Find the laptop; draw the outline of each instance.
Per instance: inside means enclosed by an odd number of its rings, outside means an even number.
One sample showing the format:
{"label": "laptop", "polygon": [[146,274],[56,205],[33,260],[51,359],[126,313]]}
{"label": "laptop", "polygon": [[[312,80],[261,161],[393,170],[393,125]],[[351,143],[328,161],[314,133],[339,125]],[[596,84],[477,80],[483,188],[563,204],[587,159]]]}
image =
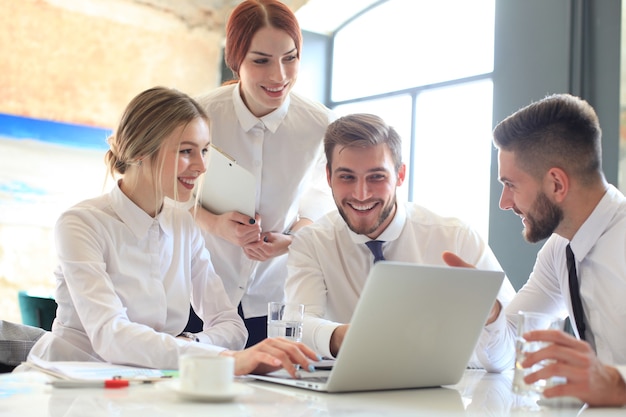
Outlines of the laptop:
{"label": "laptop", "polygon": [[249,375],[256,379],[325,392],[347,392],[432,387],[456,384],[464,373],[504,278],[504,272],[439,266],[430,266],[388,261],[381,261],[373,265],[351,320],[350,326],[334,365],[330,371],[302,372],[300,379],[293,379],[283,370],[265,375]]}

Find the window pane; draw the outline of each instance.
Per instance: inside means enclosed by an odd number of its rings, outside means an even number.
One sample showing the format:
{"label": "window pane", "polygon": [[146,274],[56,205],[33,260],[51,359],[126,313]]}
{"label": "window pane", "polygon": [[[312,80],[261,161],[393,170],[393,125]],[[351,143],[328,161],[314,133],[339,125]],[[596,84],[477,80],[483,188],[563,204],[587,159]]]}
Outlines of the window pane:
{"label": "window pane", "polygon": [[[411,97],[405,94],[381,99],[357,102],[335,107],[334,110],[338,115],[345,115],[353,113],[370,113],[375,114],[382,118],[386,123],[394,128],[402,139],[402,153],[404,161],[407,167],[407,174],[410,170],[409,164],[411,143]],[[400,201],[408,201],[409,185],[408,181],[397,189],[397,196]]]}
{"label": "window pane", "polygon": [[458,217],[470,224],[486,239],[488,235],[490,172],[491,155],[492,95],[493,86],[491,81],[481,81],[451,87],[426,91],[418,96],[416,106],[416,131],[414,161],[413,200],[440,214]]}
{"label": "window pane", "polygon": [[493,67],[494,0],[390,0],[362,15],[337,33],[334,44],[332,101],[338,101],[376,94],[491,72]]}

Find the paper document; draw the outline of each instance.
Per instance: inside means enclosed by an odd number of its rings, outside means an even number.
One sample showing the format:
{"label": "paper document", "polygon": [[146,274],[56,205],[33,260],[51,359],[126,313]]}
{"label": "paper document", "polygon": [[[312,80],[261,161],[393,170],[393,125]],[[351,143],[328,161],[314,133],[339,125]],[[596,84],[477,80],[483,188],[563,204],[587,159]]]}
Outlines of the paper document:
{"label": "paper document", "polygon": [[256,207],[256,179],[253,174],[237,164],[235,160],[211,144],[207,158],[207,169],[204,176],[200,196],[200,201],[203,207],[215,214],[221,214],[231,211],[236,211],[254,218]]}
{"label": "paper document", "polygon": [[118,365],[100,362],[47,361],[37,358],[31,357],[26,364],[34,369],[62,379],[81,381],[100,381],[112,379],[117,377],[128,380],[147,381],[152,381],[177,376],[177,371],[164,370]]}

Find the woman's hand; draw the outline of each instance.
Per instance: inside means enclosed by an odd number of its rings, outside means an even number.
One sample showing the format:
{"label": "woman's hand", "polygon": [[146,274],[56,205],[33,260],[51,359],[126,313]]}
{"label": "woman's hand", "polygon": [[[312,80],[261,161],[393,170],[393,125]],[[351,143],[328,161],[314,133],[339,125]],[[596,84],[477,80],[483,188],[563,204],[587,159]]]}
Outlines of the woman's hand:
{"label": "woman's hand", "polygon": [[258,261],[262,261],[285,254],[288,250],[288,248],[292,241],[292,236],[282,234],[280,233],[266,232],[261,235],[263,238],[256,242],[248,244],[243,247],[244,252],[248,258]]}
{"label": "woman's hand", "polygon": [[243,375],[251,373],[259,374],[263,374],[283,368],[293,377],[297,377],[297,368],[293,365],[297,364],[306,370],[313,370],[311,361],[319,361],[320,359],[316,353],[305,345],[299,342],[295,342],[282,338],[268,338],[255,345],[241,351],[226,351],[220,354],[235,357],[235,375]]}
{"label": "woman's hand", "polygon": [[212,213],[198,205],[195,217],[196,223],[204,230],[216,235],[240,247],[259,241],[261,238],[261,232],[260,217],[257,215],[254,220],[248,216],[238,212],[229,212],[219,215]]}

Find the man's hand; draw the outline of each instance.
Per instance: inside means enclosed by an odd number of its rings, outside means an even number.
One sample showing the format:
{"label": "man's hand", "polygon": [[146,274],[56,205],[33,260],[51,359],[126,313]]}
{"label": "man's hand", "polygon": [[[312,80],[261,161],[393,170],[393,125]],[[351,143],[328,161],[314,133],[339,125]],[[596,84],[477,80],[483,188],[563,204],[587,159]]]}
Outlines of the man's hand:
{"label": "man's hand", "polygon": [[553,362],[536,372],[527,375],[524,380],[527,384],[531,384],[541,379],[546,379],[556,376],[565,378],[566,382],[545,389],[543,395],[547,398],[565,396],[575,397],[592,406],[619,406],[626,405],[626,383],[616,368],[605,365],[599,361],[595,353],[588,343],[578,340],[565,332],[554,330],[539,330],[526,333],[523,337],[530,342],[537,341],[551,343],[548,347],[532,353],[528,353],[521,365],[526,368],[545,360]]}
{"label": "man's hand", "polygon": [[[476,267],[466,262],[461,258],[457,255],[451,252],[443,252],[442,257],[444,261],[448,266],[457,267],[472,268]],[[501,304],[497,299],[492,307],[492,308],[485,324],[488,325],[494,322],[498,317],[501,311]]]}
{"label": "man's hand", "polygon": [[442,253],[442,258],[447,265],[449,266],[456,267],[475,268],[475,266],[470,264],[466,262],[461,258],[457,255],[451,252],[446,251]]}

